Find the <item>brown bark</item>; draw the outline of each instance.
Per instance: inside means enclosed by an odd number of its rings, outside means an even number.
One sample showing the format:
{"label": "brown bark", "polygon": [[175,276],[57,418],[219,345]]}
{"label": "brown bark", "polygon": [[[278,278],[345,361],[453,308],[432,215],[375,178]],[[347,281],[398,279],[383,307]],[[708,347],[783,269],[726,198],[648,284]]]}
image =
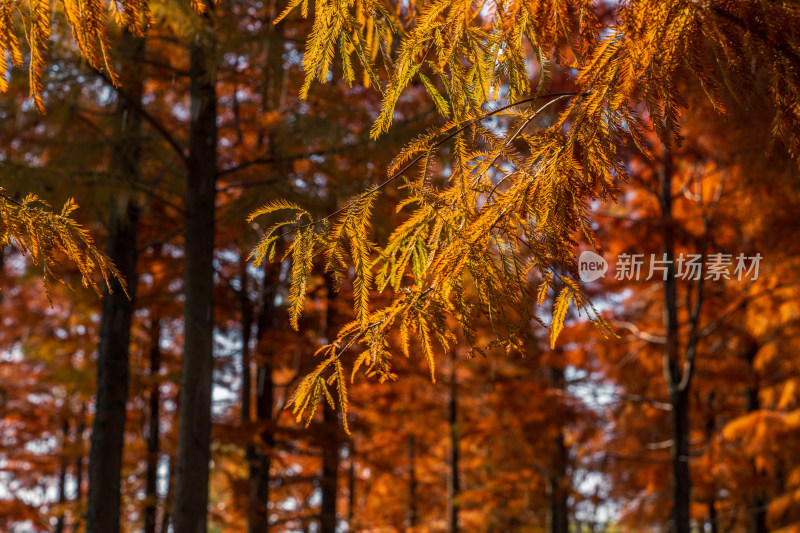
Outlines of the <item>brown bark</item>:
{"label": "brown bark", "polygon": [[448,406],[448,420],[450,431],[450,450],[448,480],[448,533],[459,533],[459,510],[460,484],[459,466],[460,452],[460,428],[458,422],[458,404],[456,374],[455,368],[456,364],[456,351],[454,347],[450,353],[450,368]]}
{"label": "brown bark", "polygon": [[[758,374],[755,368],[755,361],[759,348],[757,343],[749,341],[745,353],[745,359],[752,373],[752,379],[746,391],[746,409],[748,413],[752,413],[761,409],[760,398],[760,382]],[[749,533],[768,533],[767,520],[767,513],[768,501],[763,489],[757,489],[751,499],[749,513],[750,522],[749,529]],[[754,463],[752,468],[756,468]],[[759,476],[763,473],[758,473]]]}
{"label": "brown bark", "polygon": [[[337,501],[338,475],[340,460],[340,447],[341,443],[338,412],[332,409],[327,402],[323,402],[323,421],[319,428],[322,453],[322,472],[320,482],[320,492],[322,497],[320,513],[320,533],[335,533],[337,521],[336,506]],[[331,277],[326,277],[327,305],[322,327],[322,333],[328,343],[337,337],[338,327],[335,305],[336,294]]]}
{"label": "brown bark", "polygon": [[[549,533],[568,533],[569,525],[569,518],[567,476],[567,449],[565,444],[563,428],[559,426],[556,435],[553,439],[554,455],[551,466],[552,470],[548,480],[548,490],[550,498],[550,505],[548,515]],[[562,390],[565,388],[564,373],[562,368],[552,367],[551,371],[552,385]]]}
{"label": "brown bark", "polygon": [[155,533],[157,524],[158,497],[157,490],[157,473],[160,450],[159,438],[160,403],[159,376],[161,361],[160,341],[161,333],[161,327],[160,320],[153,316],[151,326],[150,368],[149,373],[151,384],[149,394],[149,403],[147,447],[147,464],[145,486],[144,533]]}
{"label": "brown bark", "polygon": [[67,455],[67,449],[69,441],[69,419],[65,416],[62,422],[62,441],[61,460],[59,468],[59,472],[57,488],[58,492],[58,505],[62,508],[59,513],[54,531],[54,533],[63,533],[65,528],[65,514],[63,509],[67,501],[66,494],[66,479],[69,463]]}
{"label": "brown bark", "polygon": [[338,475],[340,459],[339,454],[339,427],[338,412],[332,409],[326,402],[323,407],[323,422],[320,429],[323,438],[322,447],[322,474],[320,482],[321,499],[320,520],[320,533],[335,533],[337,521],[336,506],[338,482]]}
{"label": "brown bark", "polygon": [[408,438],[409,481],[409,485],[408,489],[409,493],[408,520],[408,524],[410,528],[416,527],[418,522],[418,512],[416,498],[417,484],[418,484],[416,472],[416,441],[415,437],[412,433]]}
{"label": "brown bark", "polygon": [[351,438],[349,447],[348,483],[348,510],[347,514],[348,530],[353,532],[356,529],[354,524],[355,516],[355,506],[356,502],[355,498],[356,486],[356,480],[355,457],[356,455],[355,440]]}
{"label": "brown bark", "polygon": [[[100,341],[98,350],[96,408],[92,431],[89,458],[89,482],[86,524],[87,533],[118,533],[120,527],[121,474],[128,386],[130,326],[133,314],[137,282],[137,232],[140,210],[136,199],[122,192],[121,198],[112,203],[108,226],[107,252],[127,282],[127,296],[118,282],[111,280],[112,292],[104,295],[100,327]],[[131,68],[121,74],[130,98],[120,98],[117,116],[112,166],[123,182],[134,182],[138,178],[141,149],[141,116],[130,108],[130,100],[141,102],[143,84],[141,76],[134,76]],[[131,55],[128,65],[134,65],[144,57],[144,41],[125,32],[119,49]]]}
{"label": "brown bark", "polygon": [[[250,494],[248,504],[248,533],[266,533],[269,528],[269,489],[271,462],[271,455],[274,445],[273,411],[274,406],[273,358],[271,353],[260,353],[258,359],[256,374],[256,420],[260,429],[260,445],[248,447],[247,454],[250,467]],[[274,302],[279,281],[280,265],[266,265],[260,300],[258,305],[259,311],[256,323],[256,345],[260,347],[266,331],[274,327],[276,323]]]}
{"label": "brown bark", "polygon": [[167,483],[168,483],[166,496],[164,502],[164,510],[162,514],[161,523],[159,528],[159,532],[164,533],[168,533],[169,531],[172,514],[174,495],[174,487],[175,483],[174,478],[174,459],[171,458],[167,465],[168,470]]}
{"label": "brown bark", "polygon": [[243,251],[240,260],[240,276],[241,287],[238,295],[239,299],[239,307],[241,315],[242,341],[242,361],[241,417],[243,424],[249,424],[251,420],[251,397],[252,393],[251,386],[252,381],[251,362],[251,349],[250,345],[252,338],[252,328],[254,319],[253,314],[253,306],[248,293],[249,277],[247,273],[247,266],[246,255]]}
{"label": "brown bark", "polygon": [[[664,283],[664,318],[665,340],[663,358],[664,374],[669,393],[671,409],[670,416],[672,483],[672,509],[670,527],[671,533],[691,533],[690,499],[691,487],[689,469],[689,395],[694,369],[694,360],[699,340],[697,334],[700,308],[703,300],[702,285],[702,272],[698,282],[695,303],[690,315],[690,334],[682,362],[679,333],[676,272],[675,267],[675,227],[672,209],[672,189],[673,165],[670,151],[666,148],[658,174],[660,188],[659,199],[661,209],[662,249],[667,261],[667,274]],[[706,232],[708,229],[708,220],[706,219]]]}
{"label": "brown bark", "polygon": [[79,448],[75,462],[75,482],[76,486],[74,496],[75,508],[79,510],[78,514],[73,518],[72,531],[74,533],[80,531],[80,527],[84,513],[82,512],[83,506],[84,462],[83,437],[86,427],[85,423],[86,409],[86,404],[82,404],[76,430],[76,440]]}
{"label": "brown bark", "polygon": [[[273,358],[271,353],[259,353],[256,362],[256,420],[260,430],[260,442],[258,446],[248,446],[246,453],[249,465],[250,489],[248,504],[248,533],[266,533],[269,529],[269,488],[272,451],[275,443],[273,414],[274,404]],[[285,0],[277,0],[268,4],[264,26],[267,32],[265,51],[266,76],[261,105],[264,113],[280,110],[282,88],[284,77],[283,53],[284,47],[284,24],[274,25],[273,21],[286,5]],[[256,320],[255,345],[259,347],[266,331],[276,325],[275,291],[280,282],[280,265],[264,265],[265,273]],[[250,419],[252,388],[250,377],[251,354],[249,348],[242,354],[246,377],[243,388],[242,409],[247,411],[247,421]],[[246,295],[242,302],[243,337],[248,338],[252,335],[253,307]],[[257,135],[259,148],[267,141],[270,158],[276,159],[276,137],[260,128]],[[246,279],[246,265],[243,265],[242,279]],[[285,169],[280,166],[277,170],[282,175]]]}
{"label": "brown bark", "polygon": [[718,518],[716,508],[716,501],[713,497],[708,503],[708,521],[710,528],[711,533],[719,533]]}
{"label": "brown bark", "polygon": [[677,283],[675,275],[674,226],[672,211],[672,195],[671,186],[673,170],[671,157],[668,151],[660,168],[659,178],[661,189],[659,197],[661,208],[663,237],[662,248],[667,260],[667,278],[664,283],[665,302],[664,315],[664,324],[666,341],[664,355],[664,370],[669,390],[671,409],[671,436],[673,444],[671,450],[672,482],[672,511],[670,529],[673,533],[690,533],[690,484],[688,462],[688,391],[681,389],[682,376],[680,366],[680,350],[678,334],[677,301]]}
{"label": "brown bark", "polygon": [[186,195],[184,292],[184,317],[185,339],[180,394],[179,434],[176,462],[173,525],[175,533],[197,533],[207,531],[207,512],[210,453],[214,310],[214,272],[213,261],[215,228],[216,164],[217,142],[217,101],[213,54],[210,31],[204,31],[190,46],[190,89],[191,115]]}

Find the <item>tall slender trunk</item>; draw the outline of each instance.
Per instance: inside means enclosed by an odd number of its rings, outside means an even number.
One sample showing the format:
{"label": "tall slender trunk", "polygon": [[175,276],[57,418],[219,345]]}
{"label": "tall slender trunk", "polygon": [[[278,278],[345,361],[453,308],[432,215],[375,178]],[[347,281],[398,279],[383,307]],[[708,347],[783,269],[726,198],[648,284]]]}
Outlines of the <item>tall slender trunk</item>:
{"label": "tall slender trunk", "polygon": [[348,530],[353,532],[356,529],[354,524],[355,516],[355,510],[356,500],[355,496],[356,490],[356,475],[355,460],[356,454],[355,439],[351,438],[349,445],[349,451],[348,455],[349,460],[348,471],[348,510],[347,514]]}
{"label": "tall slender trunk", "polygon": [[[758,374],[755,368],[755,360],[760,346],[756,343],[749,340],[745,354],[745,359],[752,374],[751,380],[746,392],[746,412],[751,413],[761,409],[760,398],[760,382]],[[767,522],[766,524],[768,501],[763,489],[757,489],[751,499],[749,513],[750,522],[749,533],[768,533]],[[763,473],[757,472],[757,477],[761,477]],[[755,464],[752,464],[753,468],[756,468]]]}
{"label": "tall slender trunk", "polygon": [[147,445],[147,462],[145,490],[144,533],[155,533],[157,524],[158,497],[157,490],[157,473],[160,449],[159,442],[160,401],[159,382],[159,376],[161,361],[160,339],[161,335],[161,325],[159,317],[153,316],[151,326],[150,368],[149,373],[151,384],[149,394],[148,430]]}
{"label": "tall slender trunk", "polygon": [[[246,451],[249,466],[250,490],[248,505],[248,533],[266,533],[269,528],[269,487],[272,452],[275,444],[273,412],[274,408],[274,383],[273,378],[274,362],[272,353],[258,353],[256,360],[256,417],[260,430],[260,445],[250,445]],[[262,96],[262,113],[280,111],[282,98],[281,92],[284,76],[283,54],[284,48],[284,24],[272,24],[286,4],[285,0],[273,0],[265,3],[265,18],[263,26],[267,34],[265,50],[266,81]],[[260,346],[266,331],[276,325],[275,291],[280,282],[280,266],[264,264],[265,273],[256,320],[256,346]],[[252,335],[253,308],[249,300],[242,300],[243,337]],[[257,134],[259,148],[267,139],[270,158],[277,158],[275,135],[260,128]],[[242,409],[248,411],[247,420],[250,416],[251,383],[247,379],[243,387]],[[285,163],[277,165],[277,173],[285,175]],[[251,355],[249,351],[242,356],[248,360],[247,365],[248,378]],[[246,278],[246,263],[241,277]],[[250,316],[245,318],[246,310]]]}
{"label": "tall slender trunk", "polygon": [[[275,443],[273,421],[274,394],[273,363],[272,353],[259,353],[256,375],[256,417],[260,430],[260,444],[248,447],[247,451],[250,468],[250,495],[248,503],[248,533],[266,533],[269,528],[269,487],[272,451]],[[276,325],[274,302],[280,274],[280,265],[268,265],[264,266],[264,278],[259,305],[259,310],[256,322],[256,346],[260,347],[264,334]]]}
{"label": "tall slender trunk", "polygon": [[159,529],[159,533],[169,533],[173,507],[175,482],[174,477],[174,458],[168,458],[167,467],[168,471],[167,480],[167,489],[163,507],[164,508]]}
{"label": "tall slender trunk", "polygon": [[[254,318],[253,313],[253,306],[249,296],[248,288],[249,284],[246,256],[243,252],[240,261],[240,278],[241,286],[239,294],[239,305],[241,316],[242,340],[242,362],[241,416],[242,422],[247,427],[251,422],[252,371],[251,368],[251,343]],[[245,452],[249,467],[249,472],[251,487],[248,502],[248,509],[247,520],[249,533],[265,533],[268,529],[268,514],[266,510],[266,505],[261,499],[260,483],[254,481],[258,478],[260,464],[258,451],[254,445],[248,444]]]}
{"label": "tall slender trunk", "polygon": [[[320,515],[320,533],[335,533],[337,521],[336,509],[338,482],[338,475],[340,460],[340,442],[338,412],[331,408],[327,403],[323,401],[323,421],[319,429],[321,439],[322,457],[322,474],[320,482],[320,491],[322,497]],[[327,297],[327,304],[323,324],[323,335],[328,343],[335,339],[338,332],[338,327],[335,306],[336,293],[331,277],[326,277]]]}
{"label": "tall slender trunk", "polygon": [[710,533],[719,533],[719,525],[717,512],[716,507],[716,499],[712,497],[708,502],[708,521],[710,529]]}
{"label": "tall slender trunk", "polygon": [[408,492],[409,490],[408,519],[408,524],[410,528],[416,527],[418,520],[418,513],[416,497],[417,485],[418,484],[416,472],[416,440],[414,435],[410,434],[408,438],[409,481]]}
{"label": "tall slender trunk", "polygon": [[459,510],[460,484],[459,466],[460,446],[460,428],[458,422],[458,404],[456,370],[456,351],[454,347],[450,353],[450,370],[448,404],[448,420],[450,432],[450,450],[448,480],[448,533],[459,533]]}
{"label": "tall slender trunk", "polygon": [[689,398],[685,391],[673,389],[670,393],[671,413],[671,435],[673,444],[672,448],[671,459],[673,474],[673,524],[675,533],[690,533],[690,481],[688,464],[689,460],[689,424],[688,420]]}
{"label": "tall slender trunk", "polygon": [[320,533],[335,533],[337,521],[336,509],[339,465],[340,461],[339,452],[339,427],[338,412],[325,403],[323,409],[323,422],[320,430],[323,438],[322,445],[322,476],[320,482],[321,499],[320,522]]}
{"label": "tall slender trunk", "polygon": [[[112,292],[104,295],[100,325],[100,341],[98,350],[96,408],[92,431],[89,459],[89,480],[86,533],[116,533],[120,531],[121,475],[129,375],[129,352],[130,330],[137,284],[137,234],[140,211],[136,198],[122,190],[121,197],[112,202],[108,226],[107,252],[127,282],[127,296],[120,285],[112,280]],[[141,116],[128,104],[130,100],[141,101],[143,81],[141,76],[135,76],[133,72],[144,57],[144,41],[124,31],[122,42],[118,48],[129,55],[129,61],[123,64],[121,75],[130,98],[119,98],[112,165],[123,183],[130,183],[138,179],[141,150]]]}
{"label": "tall slender trunk", "polygon": [[67,502],[66,491],[66,480],[69,463],[67,453],[67,449],[69,442],[69,420],[65,414],[62,424],[62,447],[57,488],[58,492],[58,503],[61,508],[57,520],[53,533],[63,533],[65,526],[65,515],[64,508]]}
{"label": "tall slender trunk", "polygon": [[242,423],[246,425],[251,422],[251,397],[252,393],[251,350],[250,344],[252,339],[253,313],[253,306],[248,293],[249,277],[247,271],[247,266],[246,255],[243,250],[240,259],[240,278],[241,288],[239,294],[239,305],[241,316],[242,340],[242,361],[241,416]]}
{"label": "tall slender trunk", "polygon": [[[716,396],[713,391],[707,395],[707,402],[710,412],[705,427],[705,437],[707,445],[711,443],[716,433],[716,418],[714,412],[716,408]],[[707,501],[708,515],[707,522],[712,533],[719,533],[719,526],[716,505],[716,487],[712,485],[711,494]]]}
{"label": "tall slender trunk", "polygon": [[85,421],[86,413],[86,404],[82,403],[76,430],[76,442],[78,445],[77,455],[75,459],[75,492],[72,500],[75,502],[76,516],[73,517],[72,532],[75,533],[79,531],[84,513],[83,508],[84,461],[83,437],[86,427]]}
{"label": "tall slender trunk", "polygon": [[667,148],[659,172],[662,236],[662,249],[667,261],[667,278],[664,282],[664,324],[666,341],[664,351],[664,373],[668,387],[671,407],[670,424],[672,442],[671,455],[672,477],[672,510],[670,530],[674,533],[690,533],[690,488],[689,465],[689,438],[688,411],[689,407],[688,382],[683,386],[683,374],[681,370],[677,307],[677,283],[674,262],[675,232],[672,208],[672,181],[673,171],[672,158]]}
{"label": "tall slender trunk", "polygon": [[271,461],[271,454],[274,447],[274,434],[272,424],[272,416],[274,396],[274,384],[272,376],[272,366],[271,361],[259,365],[257,371],[257,386],[256,407],[258,422],[263,425],[260,434],[261,444],[255,451],[250,471],[251,486],[250,515],[248,529],[249,533],[264,533],[268,531],[269,525],[269,514],[268,510],[269,498],[269,488]]}
{"label": "tall slender trunk", "polygon": [[[185,235],[184,298],[184,350],[180,394],[179,436],[177,449],[173,523],[175,533],[197,533],[207,531],[207,514],[210,453],[214,310],[214,269],[213,265],[215,218],[217,131],[217,114],[216,75],[213,68],[214,57],[211,31],[201,31],[190,47],[190,89],[191,115],[187,169]],[[205,24],[211,24],[206,15]]]}
{"label": "tall slender trunk", "polygon": [[[548,492],[550,497],[549,520],[549,533],[568,533],[569,524],[567,478],[567,450],[564,438],[564,431],[559,421],[558,430],[553,438],[554,455],[551,467],[551,473],[548,480]],[[564,372],[562,368],[550,367],[552,386],[562,391],[565,387]]]}

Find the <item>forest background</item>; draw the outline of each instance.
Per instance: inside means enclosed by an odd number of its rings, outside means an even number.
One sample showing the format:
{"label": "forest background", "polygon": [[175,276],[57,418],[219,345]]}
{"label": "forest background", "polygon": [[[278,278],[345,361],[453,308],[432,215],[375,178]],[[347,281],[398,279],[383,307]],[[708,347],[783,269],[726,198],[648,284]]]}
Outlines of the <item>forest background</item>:
{"label": "forest background", "polygon": [[[0,161],[5,245],[0,254],[0,528],[9,531],[446,531],[796,531],[800,526],[798,315],[798,180],[800,11],[794,2],[510,2],[481,6],[470,2],[317,4],[308,9],[299,3],[222,1],[214,5],[176,1],[112,3],[111,24],[103,2],[4,2],[0,9],[0,67],[19,62],[2,77]],[[24,257],[8,212],[27,209],[28,192],[57,207],[73,196],[82,209],[64,209],[100,241],[126,281],[101,300],[80,285],[92,271],[62,255]],[[579,282],[577,257],[582,250],[600,250],[618,272],[624,253],[669,260],[698,253],[703,264],[728,253],[725,275],[689,278],[673,267],[639,278]],[[762,261],[741,280],[734,270],[738,254]],[[288,233],[272,210],[287,207],[301,213]],[[252,263],[253,248],[276,259]]]}

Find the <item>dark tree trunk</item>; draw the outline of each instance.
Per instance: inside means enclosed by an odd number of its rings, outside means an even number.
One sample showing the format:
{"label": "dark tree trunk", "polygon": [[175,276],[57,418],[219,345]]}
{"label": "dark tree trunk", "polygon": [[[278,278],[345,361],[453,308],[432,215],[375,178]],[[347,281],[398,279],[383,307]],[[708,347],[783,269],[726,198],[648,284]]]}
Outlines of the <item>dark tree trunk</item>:
{"label": "dark tree trunk", "polygon": [[65,529],[65,518],[64,507],[67,501],[66,492],[66,483],[67,471],[69,464],[67,453],[67,448],[69,441],[69,419],[65,416],[62,423],[62,455],[59,469],[58,484],[57,488],[58,492],[58,503],[61,508],[57,520],[56,525],[54,529],[54,533],[63,533]]}
{"label": "dark tree trunk", "polygon": [[161,333],[160,321],[158,317],[153,317],[151,327],[150,367],[149,372],[151,383],[149,394],[148,432],[147,445],[147,464],[145,490],[144,533],[155,533],[157,524],[158,495],[157,490],[157,473],[160,449],[159,448],[160,393],[159,388],[159,376],[161,361],[160,341]]}
{"label": "dark tree trunk", "polygon": [[78,445],[77,455],[75,459],[75,493],[73,499],[76,509],[80,510],[73,519],[72,532],[75,533],[79,531],[83,515],[83,495],[84,473],[84,459],[83,438],[86,427],[85,423],[86,409],[86,405],[82,404],[76,431],[76,442]]}
{"label": "dark tree trunk", "polygon": [[664,284],[664,324],[666,341],[664,351],[664,373],[670,395],[671,413],[670,427],[672,442],[671,455],[672,477],[672,508],[670,529],[671,533],[690,533],[690,497],[688,421],[689,398],[688,393],[688,381],[684,385],[680,362],[680,351],[677,306],[677,284],[674,261],[675,232],[672,208],[672,183],[673,169],[671,156],[666,148],[659,174],[662,235],[662,248],[667,260],[667,275]]}
{"label": "dark tree trunk", "polygon": [[[323,421],[319,429],[321,439],[322,457],[322,474],[320,482],[320,489],[322,498],[320,513],[320,533],[335,533],[337,520],[336,510],[341,439],[339,433],[339,423],[338,412],[332,409],[327,402],[323,402]],[[323,325],[323,335],[327,342],[331,342],[336,338],[338,331],[338,325],[335,307],[336,292],[331,277],[326,277],[327,295],[327,305]]]}
{"label": "dark tree trunk", "polygon": [[264,533],[268,531],[269,525],[269,514],[268,510],[269,498],[269,488],[271,461],[271,453],[274,446],[274,436],[272,428],[272,409],[274,393],[274,385],[272,377],[272,367],[270,363],[265,363],[258,366],[257,373],[257,388],[256,405],[257,417],[262,429],[260,435],[261,441],[260,446],[252,451],[250,471],[251,490],[250,495],[248,532],[253,533]]}
{"label": "dark tree trunk", "polygon": [[[258,446],[250,446],[247,451],[250,468],[250,495],[248,505],[248,533],[266,533],[269,528],[269,489],[271,462],[271,454],[274,447],[273,409],[274,403],[273,358],[271,353],[259,353],[256,374],[256,417],[260,433],[260,442]],[[264,278],[259,305],[259,311],[256,323],[256,345],[260,347],[264,334],[276,324],[274,301],[279,280],[280,265],[264,265]]]}
{"label": "dark tree trunk", "polygon": [[240,278],[241,286],[239,294],[239,305],[241,316],[242,340],[242,378],[241,401],[241,417],[242,423],[246,425],[251,422],[251,398],[252,392],[251,385],[252,381],[251,362],[251,349],[250,345],[252,338],[252,328],[254,319],[253,312],[253,306],[248,293],[249,277],[247,273],[247,265],[246,256],[243,251],[240,260]]}
{"label": "dark tree trunk", "polygon": [[173,523],[175,533],[197,533],[207,531],[207,512],[210,452],[213,354],[214,302],[214,256],[217,131],[217,103],[215,73],[212,67],[215,57],[210,44],[203,41],[211,39],[209,31],[201,34],[190,46],[190,89],[191,115],[186,196],[184,291],[184,318],[185,338],[180,393],[179,437],[177,449]]}
{"label": "dark tree trunk", "polygon": [[459,466],[460,446],[460,428],[458,422],[458,405],[456,371],[456,351],[454,347],[450,353],[450,368],[448,406],[448,419],[450,434],[450,452],[448,478],[448,533],[459,533],[459,510],[460,484]]}
{"label": "dark tree trunk", "polygon": [[708,521],[710,528],[710,533],[719,533],[718,518],[716,508],[716,501],[713,497],[708,503]]}
{"label": "dark tree trunk", "polygon": [[174,488],[175,484],[174,477],[174,460],[171,457],[167,465],[168,470],[167,481],[168,485],[164,502],[164,509],[162,515],[161,523],[159,529],[159,533],[169,533],[174,499]]}
{"label": "dark tree trunk", "polygon": [[[709,415],[705,427],[705,437],[707,445],[712,442],[717,431],[715,411],[716,407],[716,396],[713,391],[707,395],[706,403],[709,410]],[[707,523],[712,533],[719,533],[719,524],[716,506],[716,488],[712,483],[711,494],[707,501],[708,513]]]}
{"label": "dark tree trunk", "polygon": [[689,399],[685,390],[677,390],[673,389],[670,393],[671,413],[671,434],[673,445],[671,451],[671,459],[673,474],[673,514],[674,532],[679,533],[690,533],[690,488],[689,465],[689,423],[688,419]]}
{"label": "dark tree trunk", "polygon": [[[108,226],[107,252],[127,282],[127,296],[120,285],[112,280],[112,292],[104,295],[100,325],[100,341],[98,350],[96,408],[92,431],[89,458],[89,483],[86,522],[86,533],[117,533],[120,529],[121,475],[128,385],[130,329],[137,283],[137,234],[140,211],[137,200],[124,192],[121,197],[112,202]],[[121,74],[129,97],[119,99],[112,164],[122,183],[130,183],[138,179],[141,148],[141,118],[129,104],[132,100],[140,103],[143,85],[141,76],[134,76],[131,67]],[[140,65],[144,55],[144,41],[125,32],[119,50],[130,54],[128,65]]]}
{"label": "dark tree trunk", "polygon": [[356,487],[356,476],[355,461],[356,453],[355,440],[351,438],[349,446],[348,484],[348,510],[347,514],[348,528],[349,531],[355,531],[354,521],[355,519],[355,507],[356,501],[355,497]]}
{"label": "dark tree trunk", "polygon": [[[555,455],[552,462],[552,472],[548,480],[548,490],[550,498],[549,519],[549,533],[568,533],[569,521],[567,474],[567,449],[565,444],[563,428],[559,424],[559,428],[553,440],[554,451]],[[563,391],[565,387],[564,374],[563,369],[552,366],[551,371],[552,385]]]}
{"label": "dark tree trunk", "polygon": [[[247,446],[246,454],[249,465],[250,489],[248,504],[248,533],[266,533],[269,528],[269,488],[272,451],[274,447],[274,422],[273,418],[274,402],[273,361],[272,353],[256,353],[256,417],[260,432],[260,444]],[[283,0],[267,3],[264,25],[267,33],[265,52],[266,73],[265,85],[262,91],[262,112],[269,113],[280,109],[281,91],[284,75],[283,55],[284,45],[284,24],[276,25],[272,23],[287,3]],[[274,300],[276,288],[280,282],[280,266],[264,264],[265,273],[256,321],[256,332],[255,345],[259,347],[266,331],[276,325]],[[243,385],[242,409],[247,412],[245,423],[250,421],[252,386],[250,370],[252,356],[248,346],[242,355],[246,376]],[[243,337],[248,339],[252,336],[253,306],[245,292],[241,304],[243,327]],[[269,157],[276,158],[276,142],[273,134],[266,134],[265,129],[259,129],[257,136],[259,148],[268,140]],[[246,263],[242,264],[242,280],[247,279]],[[283,167],[279,164],[277,172],[283,174]]]}
{"label": "dark tree trunk", "polygon": [[[758,374],[755,368],[755,360],[760,347],[754,342],[748,342],[747,350],[745,354],[745,359],[752,374],[751,381],[746,392],[746,409],[748,413],[752,413],[761,409],[760,400],[760,382]],[[767,522],[766,524],[768,501],[763,489],[757,488],[751,500],[749,513],[750,517],[750,524],[749,533],[768,533]],[[761,472],[756,472],[757,478],[761,478],[764,474]],[[756,468],[755,464],[751,462],[754,469]]]}
{"label": "dark tree trunk", "polygon": [[339,465],[340,461],[339,452],[339,427],[338,412],[332,409],[326,402],[323,407],[323,422],[320,430],[323,438],[322,445],[322,476],[320,482],[320,488],[322,497],[320,515],[320,533],[335,533],[337,520],[336,509]]}
{"label": "dark tree trunk", "polygon": [[409,481],[409,494],[408,519],[409,527],[413,528],[417,526],[418,520],[418,512],[416,498],[417,485],[418,483],[416,473],[416,441],[415,437],[412,433],[408,438]]}

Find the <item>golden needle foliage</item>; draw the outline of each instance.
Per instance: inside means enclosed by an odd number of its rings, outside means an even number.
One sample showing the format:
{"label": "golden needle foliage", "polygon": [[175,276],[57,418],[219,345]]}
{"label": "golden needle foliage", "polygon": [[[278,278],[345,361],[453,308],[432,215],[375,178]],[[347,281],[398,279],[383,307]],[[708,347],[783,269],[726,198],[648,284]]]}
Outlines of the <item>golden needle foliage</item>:
{"label": "golden needle foliage", "polygon": [[[492,348],[523,351],[529,322],[536,319],[530,302],[541,304],[553,293],[551,342],[554,346],[571,304],[586,310],[602,331],[607,328],[578,286],[575,250],[579,238],[599,249],[591,225],[589,205],[597,199],[614,199],[627,177],[623,151],[632,146],[649,153],[642,131],[652,127],[666,146],[680,142],[681,84],[698,83],[719,112],[725,112],[715,95],[726,89],[745,100],[757,76],[770,76],[770,94],[751,96],[770,100],[776,138],[797,156],[800,127],[799,89],[800,9],[796,3],[747,1],[727,3],[647,0],[621,2],[608,22],[601,21],[594,2],[558,0],[477,2],[461,0],[441,0],[379,10],[370,3],[319,0],[314,6],[314,30],[306,45],[304,95],[313,79],[327,81],[335,52],[340,52],[345,80],[354,81],[353,55],[370,81],[375,78],[374,47],[399,39],[393,54],[381,53],[389,78],[382,88],[383,104],[371,132],[374,138],[390,129],[398,99],[414,78],[421,82],[445,122],[414,140],[397,156],[384,183],[355,197],[335,214],[315,221],[305,212],[294,229],[291,307],[296,325],[314,255],[323,254],[325,271],[341,280],[353,266],[355,321],[342,329],[338,339],[320,350],[326,359],[299,385],[293,403],[298,419],[310,420],[322,395],[333,402],[326,386],[346,387],[340,367],[343,354],[355,344],[365,347],[353,362],[352,376],[361,368],[384,379],[391,378],[390,331],[398,330],[401,350],[407,354],[413,334],[433,373],[435,344],[447,351],[455,340],[449,320],[457,322],[474,351]],[[382,247],[368,241],[370,207],[380,190],[395,182],[407,193],[399,208],[408,214]],[[486,346],[476,346],[471,326],[477,314],[487,315],[497,338]],[[548,93],[553,63],[570,72],[575,92]],[[288,230],[275,227],[253,254],[260,260]],[[449,148],[446,180],[435,175],[434,167],[443,146]],[[370,310],[370,292],[389,295],[389,303]],[[537,119],[548,107],[559,112],[549,123]],[[537,298],[528,293],[535,271],[540,280]],[[307,16],[306,2],[292,2],[283,16],[298,8]],[[531,84],[530,59],[538,61],[536,82]],[[382,38],[368,42],[368,24]],[[341,393],[341,408],[346,411],[346,394]]]}
{"label": "golden needle foliage", "polygon": [[[293,210],[297,216],[271,227],[254,253],[257,261],[274,256],[277,240],[290,234],[295,237],[286,254],[292,259],[290,302],[292,324],[297,327],[315,257],[322,256],[324,268],[337,282],[353,275],[355,320],[340,331],[339,338],[320,350],[325,358],[297,389],[294,404],[297,415],[309,421],[322,397],[335,404],[328,387],[336,383],[341,409],[348,405],[342,355],[356,345],[363,348],[351,366],[384,379],[392,379],[389,334],[396,329],[405,354],[414,335],[433,372],[435,344],[447,350],[454,340],[450,322],[457,322],[473,349],[522,350],[529,323],[536,318],[530,302],[543,303],[552,292],[551,343],[555,343],[571,303],[605,327],[576,282],[575,248],[579,239],[599,248],[591,228],[590,205],[597,199],[614,199],[627,176],[623,152],[633,146],[649,153],[642,131],[652,127],[666,146],[680,142],[681,86],[699,84],[719,112],[725,112],[716,95],[727,90],[746,105],[752,98],[764,101],[772,111],[774,138],[798,158],[800,147],[800,4],[791,0],[630,0],[619,2],[610,16],[600,16],[607,4],[590,0],[434,0],[430,1],[330,0],[292,0],[280,17],[314,14],[303,63],[307,78],[300,94],[307,95],[314,80],[327,82],[336,63],[350,84],[362,69],[364,83],[383,92],[382,108],[370,131],[374,138],[390,129],[401,94],[418,78],[445,123],[417,137],[396,157],[386,181],[354,198],[337,212],[317,221],[301,207],[284,202],[270,203],[252,216],[266,215],[280,209]],[[52,7],[42,0],[16,1],[0,13],[0,54],[19,64],[22,58],[14,33],[20,20],[30,47],[31,91],[39,106],[42,56]],[[80,16],[67,9],[81,51],[98,68],[106,66],[105,16],[98,1],[73,0]],[[368,238],[375,197],[388,185],[398,185],[407,195],[400,205],[407,218],[381,246]],[[146,27],[148,1],[120,0],[111,3],[122,22],[136,31]],[[486,346],[476,346],[471,326],[477,314],[488,316],[497,338]],[[551,70],[557,65],[575,88],[570,92],[550,93]],[[373,292],[386,293],[390,302],[379,307],[370,304]],[[527,294],[535,272],[540,280],[537,296]],[[433,169],[442,156],[449,162],[441,177]],[[767,79],[769,91],[759,95],[755,81]]]}
{"label": "golden needle foliage", "polygon": [[77,266],[83,286],[92,288],[100,296],[102,291],[93,276],[99,271],[111,291],[110,281],[113,277],[120,282],[124,291],[125,285],[116,267],[105,254],[96,248],[88,232],[69,216],[78,206],[71,198],[57,215],[42,208],[45,204],[33,194],[29,194],[20,203],[0,193],[0,246],[14,246],[24,254],[30,256],[35,265],[41,267],[45,288],[50,281],[65,282],[53,267],[63,258],[69,259]]}

